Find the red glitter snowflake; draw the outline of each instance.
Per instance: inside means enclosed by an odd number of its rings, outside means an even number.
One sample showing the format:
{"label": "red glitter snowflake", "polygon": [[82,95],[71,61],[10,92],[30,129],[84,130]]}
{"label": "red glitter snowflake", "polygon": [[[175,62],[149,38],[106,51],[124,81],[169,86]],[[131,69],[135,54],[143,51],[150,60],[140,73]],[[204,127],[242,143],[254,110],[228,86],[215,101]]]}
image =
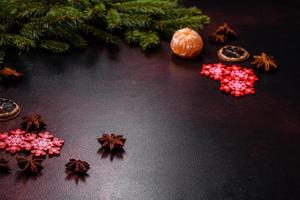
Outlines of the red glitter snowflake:
{"label": "red glitter snowflake", "polygon": [[245,80],[240,80],[236,79],[233,77],[226,77],[221,80],[221,83],[220,90],[230,94],[234,96],[239,97],[245,95],[254,94],[255,92],[254,87],[254,83],[253,81]]}
{"label": "red glitter snowflake", "polygon": [[18,152],[22,150],[30,150],[32,146],[30,142],[34,139],[33,138],[30,134],[27,134],[26,132],[19,129],[18,129],[14,131],[10,131],[10,133],[6,133],[0,134],[0,149],[2,150],[6,149],[5,150],[13,154]]}
{"label": "red glitter snowflake", "polygon": [[54,136],[48,132],[43,132],[45,133],[39,133],[34,140],[31,141],[32,148],[31,153],[38,157],[40,156],[51,155],[59,155],[60,153],[61,148],[64,142],[63,140],[58,138],[54,138]]}
{"label": "red glitter snowflake", "polygon": [[211,78],[215,80],[219,80],[222,79],[223,76],[228,74],[229,72],[224,64],[219,63],[217,64],[208,64],[206,65],[204,64],[201,71],[201,74],[205,76],[209,76]]}
{"label": "red glitter snowflake", "polygon": [[243,68],[239,66],[234,65],[229,67],[228,67],[225,69],[229,72],[229,76],[233,79],[238,80],[247,80],[253,82],[254,82],[258,79],[254,73],[252,69],[244,68]]}

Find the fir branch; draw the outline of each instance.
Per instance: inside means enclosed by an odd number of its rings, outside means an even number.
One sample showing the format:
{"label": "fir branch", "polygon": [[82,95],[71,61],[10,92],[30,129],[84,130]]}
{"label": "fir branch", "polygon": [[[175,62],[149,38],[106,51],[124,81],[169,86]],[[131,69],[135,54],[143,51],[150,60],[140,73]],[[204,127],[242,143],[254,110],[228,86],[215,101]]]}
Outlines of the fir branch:
{"label": "fir branch", "polygon": [[39,24],[31,23],[27,24],[26,24],[21,28],[20,33],[21,35],[29,38],[35,40],[37,40],[47,32],[47,29],[44,28],[43,25]]}
{"label": "fir branch", "polygon": [[145,28],[150,26],[151,22],[152,21],[150,16],[146,15],[132,14],[121,14],[122,24],[124,26],[127,28]]}
{"label": "fir branch", "polygon": [[159,44],[159,37],[157,33],[153,32],[147,32],[136,30],[130,30],[125,33],[125,39],[128,43],[133,44],[139,44],[140,47],[144,50],[146,50],[155,46]]}
{"label": "fir branch", "polygon": [[178,29],[186,27],[197,30],[201,30],[202,29],[204,24],[208,24],[210,20],[208,17],[202,16],[196,16],[192,17],[184,17],[176,19],[172,19],[166,20],[156,21],[154,27],[158,30],[172,32],[176,31]]}
{"label": "fir branch", "polygon": [[106,14],[107,10],[106,6],[103,2],[99,2],[98,4],[91,6],[93,7],[88,7],[85,11],[85,12],[87,15],[87,19],[92,20],[90,19],[100,18],[104,17]]}
{"label": "fir branch", "polygon": [[3,62],[5,58],[5,51],[1,50],[0,51],[0,64],[3,64]]}
{"label": "fir branch", "polygon": [[115,29],[120,28],[121,24],[121,19],[120,15],[117,10],[113,9],[111,9],[107,12],[106,19],[107,23],[107,27],[110,31],[111,30]]}
{"label": "fir branch", "polygon": [[107,43],[116,44],[120,43],[120,38],[108,32],[102,30],[98,28],[96,28],[90,25],[86,24],[81,24],[80,28],[78,29],[80,30],[95,37],[104,41]]}
{"label": "fir branch", "polygon": [[79,48],[83,48],[87,46],[87,42],[86,41],[82,36],[78,34],[74,31],[71,29],[69,29],[69,30],[64,27],[57,26],[52,29],[51,29],[50,33],[58,39],[60,39],[66,42],[67,42],[74,47]]}
{"label": "fir branch", "polygon": [[69,45],[67,43],[55,41],[56,40],[41,40],[39,46],[42,49],[48,50],[53,52],[56,53],[63,53],[68,51],[69,49]]}
{"label": "fir branch", "polygon": [[30,49],[35,47],[35,43],[34,41],[23,36],[12,34],[0,34],[0,46],[5,47],[10,46],[20,50],[23,51],[25,50],[26,51]]}
{"label": "fir branch", "polygon": [[148,14],[152,14],[156,15],[158,14],[163,15],[165,14],[167,10],[175,8],[177,6],[176,2],[169,1],[153,0],[136,0],[132,1],[124,2],[112,4],[112,8],[113,7],[119,11],[126,13],[133,13]]}
{"label": "fir branch", "polygon": [[20,8],[19,6],[17,13],[18,11],[17,17],[20,18],[28,18],[32,17],[41,16],[45,15],[47,13],[48,9],[43,3],[39,2],[31,2],[27,4],[21,4]]}
{"label": "fir branch", "polygon": [[70,25],[76,24],[80,23],[85,16],[81,11],[73,7],[67,6],[56,6],[52,8],[51,8],[47,14],[45,19],[48,23],[52,25],[55,24],[60,24],[64,23]]}

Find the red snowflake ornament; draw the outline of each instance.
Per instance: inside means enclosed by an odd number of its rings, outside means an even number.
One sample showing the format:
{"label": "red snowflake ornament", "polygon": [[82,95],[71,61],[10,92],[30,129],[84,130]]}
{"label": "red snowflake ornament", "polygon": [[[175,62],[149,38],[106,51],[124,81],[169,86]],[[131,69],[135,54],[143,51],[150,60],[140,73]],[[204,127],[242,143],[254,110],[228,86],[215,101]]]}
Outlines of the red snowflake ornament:
{"label": "red snowflake ornament", "polygon": [[232,79],[239,80],[247,80],[253,82],[257,81],[258,79],[254,73],[252,69],[244,68],[243,68],[239,66],[234,65],[232,66],[226,68],[226,69]]}
{"label": "red snowflake ornament", "polygon": [[54,138],[54,137],[51,133],[47,132],[43,132],[45,133],[39,133],[33,141],[31,141],[32,148],[31,153],[38,157],[47,155],[59,155],[60,153],[61,148],[64,142],[64,140],[58,138]]}
{"label": "red snowflake ornament", "polygon": [[220,90],[230,94],[237,97],[241,97],[240,96],[253,94],[255,93],[254,86],[254,82],[247,80],[239,80],[231,77],[227,77],[222,79],[221,82]]}
{"label": "red snowflake ornament", "polygon": [[215,80],[219,80],[222,79],[223,76],[229,73],[229,72],[224,64],[219,63],[217,64],[211,64],[203,65],[201,72],[202,75],[207,76]]}
{"label": "red snowflake ornament", "polygon": [[9,135],[8,133],[0,134],[0,149],[2,150],[6,149],[5,150],[13,154],[18,152],[22,150],[30,150],[32,146],[30,142],[33,139],[30,134],[27,134],[26,132],[19,129],[18,129],[14,131],[10,131]]}

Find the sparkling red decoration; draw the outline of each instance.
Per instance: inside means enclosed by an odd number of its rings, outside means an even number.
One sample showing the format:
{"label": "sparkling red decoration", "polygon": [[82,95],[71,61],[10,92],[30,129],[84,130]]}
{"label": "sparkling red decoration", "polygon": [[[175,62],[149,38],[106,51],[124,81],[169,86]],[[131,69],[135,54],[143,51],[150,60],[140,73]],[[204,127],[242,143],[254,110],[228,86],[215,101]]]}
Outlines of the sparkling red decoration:
{"label": "sparkling red decoration", "polygon": [[3,150],[5,149],[6,151],[11,153],[13,154],[18,152],[22,150],[30,150],[32,146],[30,142],[33,139],[30,134],[26,134],[26,132],[19,129],[18,129],[14,131],[10,131],[10,133],[6,133],[0,134],[0,149]]}
{"label": "sparkling red decoration", "polygon": [[38,157],[40,156],[51,155],[59,155],[60,153],[61,148],[64,142],[64,140],[58,138],[54,138],[54,136],[48,132],[43,132],[45,133],[39,133],[36,138],[32,141],[31,142],[32,148],[31,153]]}
{"label": "sparkling red decoration", "polygon": [[37,157],[48,155],[59,155],[60,153],[61,148],[64,142],[62,139],[56,138],[51,134],[48,132],[41,133],[37,134],[33,134],[27,133],[26,132],[19,129],[18,129],[14,131],[10,131],[10,133],[6,133],[0,134],[0,150],[5,150],[13,154],[18,152],[21,151],[29,151]]}
{"label": "sparkling red decoration", "polygon": [[201,74],[205,76],[209,76],[211,78],[215,80],[219,80],[225,75],[228,73],[225,68],[226,66],[226,65],[219,63],[217,64],[211,64],[203,65],[201,72]]}
{"label": "sparkling red decoration", "polygon": [[213,64],[203,65],[201,72],[202,75],[207,76],[215,80],[219,80],[221,84],[220,86],[220,90],[226,93],[229,93],[234,96],[239,97],[245,95],[255,94],[254,83],[254,82],[258,80],[257,76],[254,73],[252,69],[246,68],[236,65],[230,66],[226,66],[222,64],[218,63],[220,64]]}
{"label": "sparkling red decoration", "polygon": [[227,71],[229,71],[230,76],[232,79],[239,80],[247,80],[253,82],[257,81],[258,79],[256,75],[254,73],[252,69],[247,68],[243,68],[239,66],[235,65],[234,65],[226,68]]}
{"label": "sparkling red decoration", "polygon": [[245,95],[253,94],[255,93],[254,86],[253,88],[254,83],[250,81],[246,80],[238,80],[233,78],[233,79],[229,77],[230,78],[225,78],[221,80],[221,83],[220,90],[230,94],[234,96],[239,97]]}

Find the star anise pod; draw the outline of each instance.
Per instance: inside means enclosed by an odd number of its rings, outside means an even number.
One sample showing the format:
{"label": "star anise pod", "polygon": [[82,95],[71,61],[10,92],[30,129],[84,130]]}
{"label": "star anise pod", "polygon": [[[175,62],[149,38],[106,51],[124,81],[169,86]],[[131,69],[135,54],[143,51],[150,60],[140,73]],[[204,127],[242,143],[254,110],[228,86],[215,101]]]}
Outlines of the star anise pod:
{"label": "star anise pod", "polygon": [[44,130],[46,125],[47,125],[44,120],[43,120],[41,115],[37,114],[35,114],[25,117],[22,118],[23,122],[21,124],[22,127],[28,131],[33,131]]}
{"label": "star anise pod", "polygon": [[226,40],[226,37],[222,34],[213,33],[209,36],[209,40],[214,43],[219,44],[224,44]]}
{"label": "star anise pod", "polygon": [[97,138],[98,142],[100,143],[102,147],[100,147],[110,151],[123,149],[123,147],[125,143],[126,139],[122,137],[124,136],[123,135],[113,134],[103,134],[101,137]]}
{"label": "star anise pod", "polygon": [[8,165],[8,161],[6,159],[2,158],[0,158],[0,172],[2,172],[6,173],[10,172],[11,169]]}
{"label": "star anise pod", "polygon": [[43,160],[42,158],[38,158],[31,156],[29,157],[17,157],[17,163],[20,168],[27,172],[32,174],[36,174],[40,172],[44,167],[41,164]]}
{"label": "star anise pod", "polygon": [[266,53],[262,52],[261,55],[254,56],[254,59],[252,63],[250,63],[256,65],[257,68],[259,68],[263,67],[266,72],[270,70],[272,68],[276,69],[277,67],[275,59],[271,56],[268,56]]}
{"label": "star anise pod", "polygon": [[73,173],[83,173],[83,174],[87,172],[90,168],[90,165],[85,161],[73,159],[70,159],[68,163],[65,165],[66,169],[66,172]]}
{"label": "star anise pod", "polygon": [[6,67],[1,70],[0,71],[0,75],[1,75],[6,78],[10,78],[15,79],[20,78],[24,75],[21,73],[20,73],[13,69]]}
{"label": "star anise pod", "polygon": [[233,38],[237,37],[238,34],[232,29],[231,29],[227,23],[225,23],[217,29],[216,34],[222,34],[227,36],[228,37]]}

